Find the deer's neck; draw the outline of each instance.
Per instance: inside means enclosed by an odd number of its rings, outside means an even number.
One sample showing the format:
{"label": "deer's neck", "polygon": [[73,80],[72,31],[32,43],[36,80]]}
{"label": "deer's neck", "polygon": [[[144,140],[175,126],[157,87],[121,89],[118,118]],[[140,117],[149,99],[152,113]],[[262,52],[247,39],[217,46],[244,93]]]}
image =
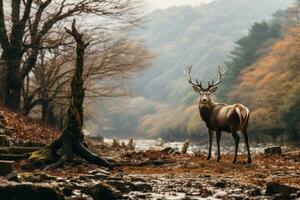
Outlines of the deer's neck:
{"label": "deer's neck", "polygon": [[207,125],[209,125],[209,121],[210,115],[212,111],[216,104],[217,103],[215,103],[212,101],[206,104],[202,104],[204,103],[199,102],[199,112],[202,119]]}

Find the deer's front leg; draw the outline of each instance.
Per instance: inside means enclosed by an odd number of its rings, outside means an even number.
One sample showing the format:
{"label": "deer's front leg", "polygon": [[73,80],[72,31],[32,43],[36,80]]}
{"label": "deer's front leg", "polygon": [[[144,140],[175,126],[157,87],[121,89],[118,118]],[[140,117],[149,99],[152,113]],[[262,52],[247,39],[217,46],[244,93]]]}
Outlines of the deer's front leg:
{"label": "deer's front leg", "polygon": [[218,155],[217,160],[218,162],[221,158],[220,153],[220,146],[221,132],[220,130],[216,130],[217,145],[217,149],[218,153],[217,151]]}
{"label": "deer's front leg", "polygon": [[210,160],[211,156],[212,145],[213,137],[213,132],[210,128],[209,131],[209,150],[207,160]]}

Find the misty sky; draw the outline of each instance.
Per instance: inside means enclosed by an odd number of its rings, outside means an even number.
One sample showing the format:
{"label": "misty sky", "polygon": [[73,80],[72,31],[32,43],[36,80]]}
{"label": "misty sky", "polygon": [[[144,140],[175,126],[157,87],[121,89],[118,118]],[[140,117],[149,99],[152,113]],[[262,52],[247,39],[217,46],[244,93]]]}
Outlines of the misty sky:
{"label": "misty sky", "polygon": [[158,9],[162,9],[173,6],[188,5],[199,5],[203,3],[208,3],[214,0],[145,0],[148,8],[150,10]]}

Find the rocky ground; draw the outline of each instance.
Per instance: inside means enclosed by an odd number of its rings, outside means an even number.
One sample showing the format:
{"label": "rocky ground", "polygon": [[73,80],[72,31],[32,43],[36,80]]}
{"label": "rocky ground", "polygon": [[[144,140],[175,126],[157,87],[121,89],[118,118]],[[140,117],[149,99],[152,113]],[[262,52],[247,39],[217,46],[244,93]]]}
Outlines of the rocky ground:
{"label": "rocky ground", "polygon": [[[49,170],[40,169],[34,170],[22,167],[27,161],[26,159],[32,150],[40,148],[58,135],[57,131],[39,124],[34,124],[32,129],[30,121],[12,113],[7,113],[0,108],[0,162],[0,200],[41,200],[80,199],[84,200],[101,199],[105,200],[114,199],[180,199],[184,200],[193,199],[300,199],[300,150],[294,147],[270,148],[264,152],[255,150],[266,148],[261,145],[257,148],[252,145],[253,164],[246,164],[246,155],[239,155],[237,164],[232,164],[233,157],[231,148],[222,147],[223,153],[221,162],[216,162],[215,157],[207,162],[205,152],[188,150],[187,153],[183,153],[171,144],[166,144],[158,148],[135,148],[131,145],[127,146],[115,144],[96,143],[92,141],[88,141],[89,146],[97,153],[108,159],[130,163],[136,163],[135,166],[123,166],[110,170],[89,164],[79,158],[72,163],[67,163],[61,168]],[[154,162],[150,165],[138,165],[139,162],[163,161],[161,162]],[[41,132],[49,134],[42,137]],[[194,148],[191,144],[190,149]],[[145,144],[141,141],[141,145]]]}
{"label": "rocky ground", "polygon": [[[106,157],[118,160],[136,162],[155,160],[165,160],[169,163],[157,166],[156,165],[144,166],[129,166],[119,167],[110,171],[107,169],[88,164],[84,161],[79,159],[74,163],[65,165],[63,168],[52,170],[36,170],[32,171],[24,170],[20,167],[25,160],[14,163],[15,172],[1,178],[0,185],[0,193],[1,199],[68,199],[171,199],[291,199],[295,199],[300,198],[300,151],[296,150],[285,152],[281,155],[263,155],[265,154],[254,155],[252,164],[245,164],[246,156],[239,156],[240,161],[236,164],[231,164],[232,154],[223,155],[222,161],[218,162],[214,160],[206,161],[206,155],[198,154],[184,154],[177,152],[170,153],[165,151],[151,150],[141,152],[137,152],[120,147],[119,148],[103,145],[97,149],[102,152]],[[26,194],[31,194],[27,198]]]}

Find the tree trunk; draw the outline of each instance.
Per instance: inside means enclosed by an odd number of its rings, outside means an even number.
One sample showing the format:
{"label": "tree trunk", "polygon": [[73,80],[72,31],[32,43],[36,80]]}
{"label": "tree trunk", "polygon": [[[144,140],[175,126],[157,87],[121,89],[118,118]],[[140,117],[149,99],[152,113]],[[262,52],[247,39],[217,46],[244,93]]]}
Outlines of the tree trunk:
{"label": "tree trunk", "polygon": [[5,105],[13,111],[19,111],[19,107],[21,98],[21,93],[22,81],[20,81],[18,74],[20,67],[22,57],[22,53],[15,49],[10,49],[12,50],[7,50],[2,54],[1,59],[1,67],[4,72],[1,76],[1,95],[3,95],[2,100],[3,104]]}
{"label": "tree trunk", "polygon": [[3,59],[3,53],[0,60],[0,100],[1,104],[4,104],[5,100],[6,83],[6,67],[5,63]]}
{"label": "tree trunk", "polygon": [[68,33],[72,35],[76,41],[77,45],[76,51],[77,55],[76,64],[74,72],[71,83],[71,95],[69,105],[67,118],[66,125],[60,137],[56,139],[53,143],[47,146],[43,149],[39,151],[33,152],[29,160],[33,165],[48,164],[55,161],[56,156],[55,156],[57,149],[62,149],[63,154],[59,160],[55,162],[52,166],[57,166],[61,165],[66,161],[71,161],[76,155],[83,158],[89,162],[99,165],[107,167],[111,167],[114,165],[97,155],[89,151],[84,145],[84,136],[82,132],[83,120],[83,104],[84,98],[83,77],[82,79],[84,64],[84,56],[85,50],[89,43],[85,43],[82,38],[84,36],[78,32],[75,25],[75,19],[72,24],[72,29],[70,30],[66,29]]}

